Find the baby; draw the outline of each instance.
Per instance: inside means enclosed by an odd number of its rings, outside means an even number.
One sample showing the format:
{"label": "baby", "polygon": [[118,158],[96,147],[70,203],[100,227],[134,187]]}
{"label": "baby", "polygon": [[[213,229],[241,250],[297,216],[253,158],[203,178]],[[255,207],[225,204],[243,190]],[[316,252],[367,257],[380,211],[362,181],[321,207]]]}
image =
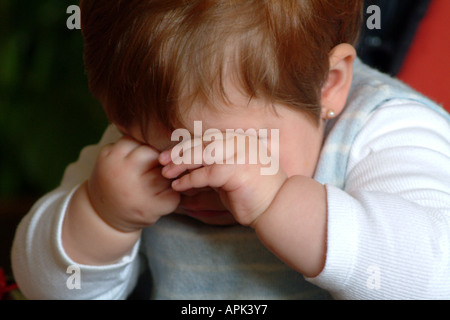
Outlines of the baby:
{"label": "baby", "polygon": [[[13,269],[19,286],[27,298],[74,299],[126,299],[133,290],[143,269],[150,270],[151,281],[138,283],[152,289],[146,298],[159,299],[393,299],[450,298],[450,117],[440,107],[403,84],[360,63],[354,48],[362,18],[362,0],[278,0],[274,1],[192,0],[134,0],[130,1],[82,0],[80,4],[85,45],[85,64],[92,93],[100,100],[111,123],[98,145],[84,148],[78,161],[67,168],[60,187],[43,197],[19,225],[13,247]],[[80,287],[68,285],[69,266],[78,266]],[[264,152],[271,162],[262,161]]]}

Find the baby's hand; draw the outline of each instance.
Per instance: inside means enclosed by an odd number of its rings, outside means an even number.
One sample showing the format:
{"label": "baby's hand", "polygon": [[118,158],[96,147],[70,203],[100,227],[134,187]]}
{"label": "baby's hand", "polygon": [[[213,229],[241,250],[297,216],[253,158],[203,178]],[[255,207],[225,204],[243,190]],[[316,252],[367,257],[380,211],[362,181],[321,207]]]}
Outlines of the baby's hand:
{"label": "baby's hand", "polygon": [[[227,152],[222,152],[223,158],[222,164],[217,162],[207,164],[203,158],[203,164],[174,164],[182,162],[178,159],[171,159],[171,150],[164,151],[160,156],[160,163],[165,166],[162,172],[163,176],[169,179],[179,178],[172,182],[172,187],[175,191],[182,192],[192,189],[210,187],[216,190],[219,194],[222,202],[233,215],[237,222],[243,225],[248,225],[253,226],[259,217],[267,210],[281,187],[287,179],[286,174],[281,169],[272,175],[261,175],[263,165],[259,163],[251,164],[242,160],[249,159],[249,148],[245,146],[241,149],[234,148],[231,154],[224,154]],[[200,143],[194,140],[191,144],[192,150],[186,151],[194,153],[193,148]],[[259,139],[255,136],[246,136],[249,140],[249,145],[251,139]],[[230,158],[234,159],[233,164],[230,164]],[[240,159],[244,164],[238,164]],[[227,140],[223,140],[224,146]],[[235,139],[235,136],[228,138]]]}
{"label": "baby's hand", "polygon": [[171,188],[171,182],[161,175],[161,167],[158,161],[159,152],[128,137],[123,137],[115,143],[105,146],[99,153],[95,167],[88,182],[88,191],[92,206],[104,221],[118,230],[126,232],[136,231],[153,224],[161,217],[174,211],[180,202],[180,194]]}

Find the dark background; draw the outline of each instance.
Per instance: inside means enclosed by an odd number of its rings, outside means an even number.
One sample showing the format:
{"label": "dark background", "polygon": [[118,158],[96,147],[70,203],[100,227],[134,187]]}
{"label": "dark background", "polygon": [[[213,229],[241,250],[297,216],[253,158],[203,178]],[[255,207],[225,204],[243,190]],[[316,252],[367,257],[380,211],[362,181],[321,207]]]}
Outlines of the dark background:
{"label": "dark background", "polygon": [[0,0],[0,266],[10,275],[9,255],[11,243],[15,228],[21,217],[25,214],[36,199],[57,186],[68,163],[75,161],[82,147],[97,142],[106,126],[107,121],[100,106],[89,92],[83,66],[82,53],[82,39],[80,30],[69,30],[66,26],[66,21],[69,16],[66,12],[68,5],[77,4],[77,0]]}
{"label": "dark background", "polygon": [[[20,219],[29,209],[36,199],[57,186],[67,164],[76,160],[82,147],[98,141],[107,124],[106,118],[99,104],[89,92],[83,66],[82,53],[83,44],[80,30],[69,30],[66,26],[66,21],[69,16],[66,12],[67,6],[79,3],[73,0],[0,0],[0,266],[10,275],[9,256],[11,243],[15,228]],[[380,5],[382,21],[381,30],[369,30],[363,25],[362,36],[358,49],[361,58],[366,62],[393,76],[399,71],[418,23],[426,11],[429,0],[372,0],[365,3]]]}

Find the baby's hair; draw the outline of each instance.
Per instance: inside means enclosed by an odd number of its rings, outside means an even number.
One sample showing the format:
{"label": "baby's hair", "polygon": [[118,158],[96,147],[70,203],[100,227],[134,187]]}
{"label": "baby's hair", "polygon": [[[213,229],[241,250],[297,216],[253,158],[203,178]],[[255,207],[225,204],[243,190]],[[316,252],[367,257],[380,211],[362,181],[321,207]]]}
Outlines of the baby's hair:
{"label": "baby's hair", "polygon": [[80,0],[82,31],[85,40],[84,57],[90,90],[102,103],[110,121],[125,128],[136,124],[145,132],[150,121],[157,121],[170,130],[182,122],[182,113],[192,102],[200,102],[213,107],[218,98],[227,101],[224,83],[227,77],[232,77],[234,85],[250,98],[260,98],[270,102],[283,104],[302,110],[317,122],[320,117],[320,105],[321,89],[327,78],[329,66],[329,53],[333,47],[341,43],[354,44],[358,38],[362,17],[363,0],[115,0]]}

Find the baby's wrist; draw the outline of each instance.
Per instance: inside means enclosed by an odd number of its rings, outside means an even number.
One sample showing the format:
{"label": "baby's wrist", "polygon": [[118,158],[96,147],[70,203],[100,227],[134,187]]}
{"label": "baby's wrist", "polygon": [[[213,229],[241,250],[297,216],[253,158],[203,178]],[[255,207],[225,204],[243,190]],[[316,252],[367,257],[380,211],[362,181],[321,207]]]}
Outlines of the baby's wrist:
{"label": "baby's wrist", "polygon": [[280,174],[280,179],[276,190],[273,197],[264,210],[262,210],[260,214],[256,216],[254,220],[250,223],[250,227],[254,229],[255,230],[257,229],[258,223],[265,215],[270,214],[270,211],[273,211],[272,206],[280,191],[288,180],[289,179],[283,172],[281,176]]}
{"label": "baby's wrist", "polygon": [[62,239],[64,248],[66,252],[75,262],[90,265],[101,265],[114,263],[119,260],[131,250],[140,237],[141,230],[126,233],[116,229],[107,223],[99,216],[90,202],[87,190],[87,183],[83,183],[74,194],[66,214],[63,225]]}

